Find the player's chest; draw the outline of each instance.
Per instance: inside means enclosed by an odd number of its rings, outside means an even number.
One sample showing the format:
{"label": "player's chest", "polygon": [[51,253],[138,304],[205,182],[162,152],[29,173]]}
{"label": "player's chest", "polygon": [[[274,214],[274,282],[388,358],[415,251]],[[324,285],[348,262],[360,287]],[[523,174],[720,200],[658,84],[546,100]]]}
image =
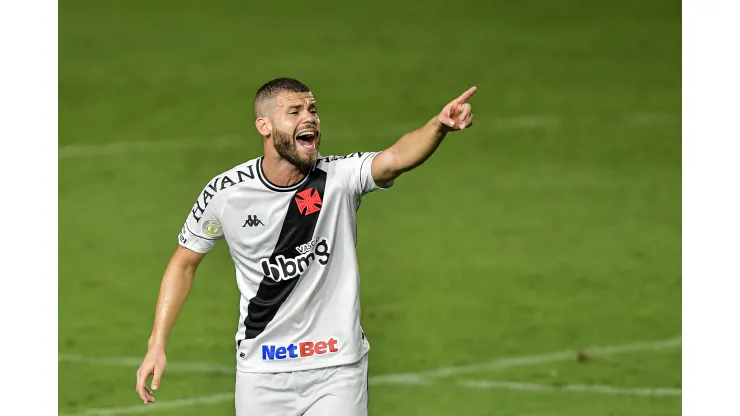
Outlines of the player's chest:
{"label": "player's chest", "polygon": [[351,205],[349,194],[331,186],[319,187],[308,186],[292,192],[275,192],[263,191],[246,193],[232,196],[224,207],[221,217],[225,237],[230,247],[235,248],[250,257],[268,255],[280,245],[287,243],[298,245],[308,243],[318,231],[326,232]]}

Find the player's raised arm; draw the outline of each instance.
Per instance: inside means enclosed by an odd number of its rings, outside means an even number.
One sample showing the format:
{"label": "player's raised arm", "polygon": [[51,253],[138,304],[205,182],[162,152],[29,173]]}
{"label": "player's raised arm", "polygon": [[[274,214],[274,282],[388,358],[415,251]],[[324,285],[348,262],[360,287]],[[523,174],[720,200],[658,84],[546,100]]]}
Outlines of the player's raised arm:
{"label": "player's raised arm", "polygon": [[414,168],[425,162],[437,148],[448,132],[462,130],[472,125],[473,117],[471,105],[467,101],[476,91],[478,87],[471,87],[459,97],[446,105],[440,113],[420,128],[404,135],[393,145],[376,156],[372,163],[372,176],[378,186],[382,186],[393,180],[401,174]]}

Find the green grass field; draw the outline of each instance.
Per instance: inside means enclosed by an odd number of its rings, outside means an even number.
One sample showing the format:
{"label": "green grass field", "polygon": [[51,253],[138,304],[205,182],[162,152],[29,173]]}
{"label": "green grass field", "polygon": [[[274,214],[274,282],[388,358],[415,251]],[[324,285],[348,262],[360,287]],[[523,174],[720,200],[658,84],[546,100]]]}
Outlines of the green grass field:
{"label": "green grass field", "polygon": [[[427,164],[399,178],[392,191],[367,195],[360,210],[358,251],[362,276],[362,321],[370,341],[371,415],[676,415],[681,413],[681,9],[680,1],[432,1],[419,5],[397,1],[289,3],[225,1],[69,1],[59,6],[59,412],[65,414],[142,414],[143,407],[135,392],[135,371],[146,350],[160,279],[189,210],[207,179],[263,151],[251,118],[252,95],[262,83],[279,76],[294,76],[310,86],[318,100],[324,133],[322,155],[381,150],[409,130],[421,125],[472,84],[480,88],[471,101],[477,121],[473,129],[451,135]],[[233,415],[233,338],[238,318],[238,296],[233,267],[223,242],[205,259],[167,349],[169,365],[151,415]],[[589,360],[577,361],[575,350],[636,344],[632,349],[586,349]],[[574,351],[573,355],[536,359],[560,351]],[[188,363],[209,363],[208,368],[186,368]],[[386,377],[401,373],[416,374],[408,379]],[[671,394],[657,395],[650,389],[670,389]],[[609,386],[598,391],[580,386]]]}

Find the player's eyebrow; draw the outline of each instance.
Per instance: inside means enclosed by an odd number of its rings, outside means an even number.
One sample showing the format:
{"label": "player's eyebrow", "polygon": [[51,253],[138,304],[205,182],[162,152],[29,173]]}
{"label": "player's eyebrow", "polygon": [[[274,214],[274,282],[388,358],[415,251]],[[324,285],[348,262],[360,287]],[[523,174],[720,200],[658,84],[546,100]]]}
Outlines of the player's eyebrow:
{"label": "player's eyebrow", "polygon": [[[289,110],[293,110],[300,109],[304,107],[304,103],[294,103],[296,104],[291,104],[286,107]],[[307,109],[308,108],[309,109],[316,108],[316,102],[311,101],[313,102],[308,103]]]}

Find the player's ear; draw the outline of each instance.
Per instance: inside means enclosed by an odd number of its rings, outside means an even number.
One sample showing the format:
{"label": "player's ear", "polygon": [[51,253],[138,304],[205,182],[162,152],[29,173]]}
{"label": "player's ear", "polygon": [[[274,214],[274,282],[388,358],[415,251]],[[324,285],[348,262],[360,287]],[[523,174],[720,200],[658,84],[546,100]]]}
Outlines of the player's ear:
{"label": "player's ear", "polygon": [[255,125],[257,129],[261,136],[269,136],[272,131],[272,125],[270,120],[266,117],[258,117],[255,121]]}

